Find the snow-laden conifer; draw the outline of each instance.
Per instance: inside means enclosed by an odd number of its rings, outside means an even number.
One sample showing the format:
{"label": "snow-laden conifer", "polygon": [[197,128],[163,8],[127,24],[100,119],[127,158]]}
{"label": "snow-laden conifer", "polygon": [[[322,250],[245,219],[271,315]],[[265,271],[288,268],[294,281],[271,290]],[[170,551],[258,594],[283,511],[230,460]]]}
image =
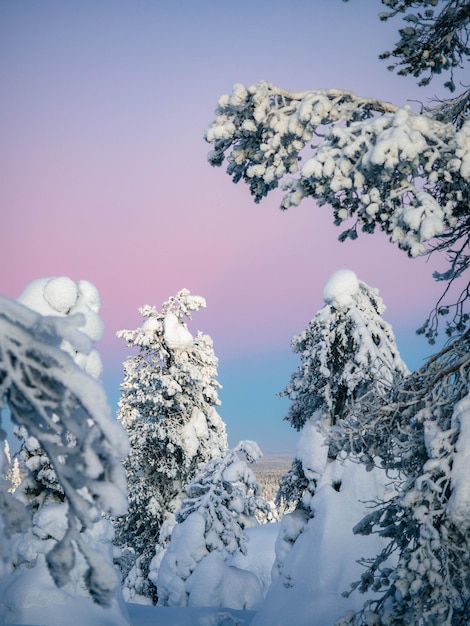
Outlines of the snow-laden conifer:
{"label": "snow-laden conifer", "polygon": [[[344,434],[343,425],[352,411],[357,417],[357,434],[361,437],[360,406],[363,398],[372,395],[386,401],[391,391],[409,372],[400,357],[391,326],[381,317],[385,307],[377,291],[364,283],[350,270],[339,270],[328,279],[323,292],[324,304],[301,334],[293,339],[292,345],[301,362],[283,393],[292,401],[286,418],[300,433],[295,459],[290,470],[281,482],[278,498],[294,510],[283,517],[277,542],[272,587],[258,619],[260,624],[273,618],[281,603],[292,602],[298,605],[293,614],[297,625],[307,624],[311,611],[315,612],[320,623],[331,621],[352,606],[361,606],[363,600],[351,599],[356,605],[349,604],[341,595],[358,574],[357,558],[373,555],[385,545],[374,538],[371,542],[354,539],[353,528],[367,512],[366,500],[383,499],[389,496],[389,480],[382,469],[375,467],[378,460],[355,446],[355,432]],[[369,471],[358,460],[367,464]]]}
{"label": "snow-laden conifer", "polygon": [[4,458],[5,460],[4,477],[10,484],[8,490],[11,494],[15,491],[20,484],[22,480],[22,475],[21,471],[18,457],[16,455],[12,458],[11,456],[9,443],[7,439],[5,439],[4,446]]}
{"label": "snow-laden conifer", "polygon": [[[127,439],[120,425],[113,421],[102,386],[77,366],[61,347],[65,341],[76,354],[86,357],[93,347],[92,340],[78,329],[85,323],[82,314],[71,317],[43,316],[14,301],[0,297],[0,388],[1,408],[8,406],[13,424],[24,432],[26,437],[47,460],[47,476],[40,476],[35,466],[26,466],[27,474],[22,484],[13,495],[2,492],[2,517],[3,531],[13,551],[6,563],[9,576],[2,578],[3,608],[15,615],[22,612],[30,599],[19,579],[37,566],[43,570],[42,584],[46,584],[45,575],[65,590],[76,584],[75,569],[80,562],[80,583],[84,593],[103,606],[111,606],[115,601],[119,580],[110,555],[96,545],[91,546],[88,538],[102,514],[119,515],[126,510],[126,493],[125,478],[120,459],[127,453]],[[36,535],[36,550],[27,550],[32,533],[25,534],[24,522],[28,521],[35,533],[38,528],[38,515],[47,521],[47,531]],[[23,485],[34,486],[34,492],[24,496]],[[31,585],[29,591],[38,596]],[[60,502],[60,511],[54,506]]]}
{"label": "snow-laden conifer", "polygon": [[[309,481],[305,472],[305,460],[310,456],[308,472],[314,480],[320,478],[327,457],[334,459],[339,453],[354,454],[360,451],[362,461],[372,467],[374,461],[365,448],[356,446],[356,438],[361,436],[361,411],[358,401],[367,395],[377,396],[385,400],[393,387],[408,371],[399,354],[392,328],[382,317],[385,307],[377,289],[369,287],[350,270],[338,270],[327,280],[323,292],[324,306],[318,311],[304,331],[292,340],[292,348],[300,357],[301,363],[282,394],[292,401],[285,419],[300,432],[308,424],[308,434],[300,438],[301,448],[290,470],[282,481],[279,497],[295,505],[300,503]],[[356,417],[351,428],[351,414]],[[309,453],[313,446],[314,454]]]}
{"label": "snow-laden conifer", "polygon": [[188,329],[186,320],[191,318],[191,313],[205,306],[204,299],[183,290],[163,304],[161,312],[150,306],[141,307],[140,312],[145,319],[141,327],[132,331],[119,331],[118,337],[125,339],[129,347],[137,347],[138,353],[129,357],[124,364],[124,380],[121,386],[118,417],[130,437],[131,451],[125,462],[129,493],[129,510],[127,516],[116,521],[117,543],[124,551],[125,597],[141,602],[157,600],[155,587],[148,577],[150,560],[156,570],[166,548],[185,487],[193,478],[202,465],[223,455],[227,447],[225,426],[215,408],[219,405],[217,373],[218,360],[215,355],[211,338],[199,331],[194,337]]}
{"label": "snow-laden conifer", "polygon": [[324,306],[318,311],[304,331],[292,340],[292,348],[300,357],[301,362],[282,395],[289,397],[291,403],[285,419],[302,432],[296,457],[290,470],[282,480],[278,498],[294,506],[305,506],[324,470],[328,459],[333,460],[338,456],[355,455],[371,469],[376,462],[364,446],[357,444],[357,438],[362,445],[361,400],[369,396],[381,398],[385,403],[391,391],[409,371],[399,354],[392,328],[382,317],[385,307],[377,289],[369,287],[350,270],[338,270],[327,280],[323,292]]}
{"label": "snow-laden conifer", "polygon": [[[256,513],[268,505],[260,496],[261,488],[254,473],[246,463],[260,459],[261,452],[255,442],[244,440],[222,457],[208,462],[186,488],[186,495],[176,516],[177,523],[173,530],[171,540],[155,579],[160,604],[171,606],[214,605],[243,609],[250,608],[259,603],[262,597],[261,584],[254,574],[233,566],[227,562],[227,558],[238,553],[246,554],[247,539],[244,529],[257,525]],[[214,590],[207,582],[203,573],[210,563],[216,570],[221,580]]]}

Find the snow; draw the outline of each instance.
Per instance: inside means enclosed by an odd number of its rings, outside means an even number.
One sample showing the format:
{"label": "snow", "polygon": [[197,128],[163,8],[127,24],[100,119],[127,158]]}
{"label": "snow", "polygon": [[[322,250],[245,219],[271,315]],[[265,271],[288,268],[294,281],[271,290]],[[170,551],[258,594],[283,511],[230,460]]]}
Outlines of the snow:
{"label": "snow", "polygon": [[[189,609],[185,607],[157,607],[130,603],[126,605],[127,621],[120,623],[125,626],[249,626],[256,611],[244,611],[213,607],[193,607]],[[120,622],[115,621],[113,616],[102,610],[98,619],[88,612],[82,604],[68,598],[55,605],[45,605],[31,613],[31,621],[26,622],[22,620],[18,622],[11,621],[1,622],[12,626],[69,626],[119,626]]]}
{"label": "snow", "polygon": [[238,552],[229,559],[228,563],[241,569],[246,570],[255,574],[261,584],[263,595],[265,595],[271,582],[271,573],[275,555],[275,544],[279,533],[280,523],[269,523],[245,529],[248,540],[246,546],[246,554]]}
{"label": "snow", "polygon": [[43,295],[44,299],[50,306],[54,310],[65,315],[68,314],[77,301],[78,295],[77,285],[68,277],[59,277],[61,278],[50,279],[44,286]]}
{"label": "snow", "polygon": [[180,321],[174,313],[169,313],[165,316],[164,323],[164,337],[167,344],[171,349],[188,350],[193,345],[193,337],[189,331]]}
{"label": "snow", "polygon": [[325,436],[320,432],[318,422],[318,414],[306,422],[301,432],[296,451],[296,458],[301,461],[303,470],[305,475],[308,480],[319,479],[325,469],[327,463],[328,447],[325,443]]}
{"label": "snow", "polygon": [[[285,538],[284,547],[278,543],[278,555],[282,562],[269,590],[264,603],[253,619],[252,626],[285,626],[291,624],[296,626],[331,625],[348,611],[362,607],[366,596],[356,592],[346,599],[342,594],[350,589],[350,584],[361,577],[363,569],[357,562],[360,557],[375,556],[384,546],[381,539],[375,536],[355,536],[351,528],[368,512],[368,503],[376,494],[385,492],[387,480],[383,472],[367,472],[363,466],[347,460],[343,462],[329,462],[314,496],[315,516],[307,521],[300,509],[282,519],[280,539]],[[341,484],[339,492],[333,486]],[[285,552],[280,556],[279,548]]]}
{"label": "snow", "polygon": [[323,299],[325,303],[330,305],[337,309],[347,308],[353,303],[354,297],[359,290],[359,281],[355,273],[350,270],[343,269],[337,271],[330,276],[325,285],[323,291]]}
{"label": "snow", "polygon": [[456,404],[453,415],[453,426],[461,431],[456,446],[456,453],[454,457],[451,473],[451,481],[453,488],[452,494],[449,500],[448,509],[449,516],[457,526],[464,528],[469,528],[470,522],[470,482],[468,479],[468,469],[470,466],[470,394]]}
{"label": "snow", "polygon": [[[66,526],[66,508],[63,504],[44,508],[41,512],[34,529],[38,531],[38,536],[24,537],[15,547],[15,553],[30,566],[20,568],[0,582],[0,593],[3,599],[0,615],[0,622],[10,624],[39,624],[46,626],[82,626],[86,625],[115,626],[128,626],[129,622],[126,616],[126,608],[120,595],[112,599],[110,606],[106,608],[94,602],[83,586],[80,576],[75,575],[60,588],[54,583],[46,563],[45,553],[50,547],[51,539],[44,541],[43,537],[62,536]],[[103,520],[90,531],[87,531],[87,539],[92,550],[100,554],[104,563],[109,560],[105,555],[111,548],[110,540],[113,535],[111,524],[108,520]],[[106,586],[114,582],[107,567],[103,567],[93,574],[105,576],[104,585]],[[83,556],[76,551],[72,558],[76,559],[81,572],[86,567]],[[116,576],[117,572],[110,572]]]}
{"label": "snow", "polygon": [[194,408],[190,419],[183,427],[181,433],[181,438],[187,453],[188,457],[192,459],[196,454],[200,446],[200,442],[209,438],[209,432],[206,417],[202,411],[197,408]]}
{"label": "snow", "polygon": [[242,610],[258,608],[263,598],[261,583],[255,574],[232,565],[227,565],[221,552],[213,551],[207,557],[200,561],[187,581],[186,586],[189,594],[188,601],[188,606],[217,606]]}
{"label": "snow", "polygon": [[[146,606],[134,604],[127,604],[130,618],[130,622],[132,626],[240,626],[249,626],[256,611],[223,609],[216,607],[193,607],[189,608],[173,607],[164,607]],[[66,620],[62,625],[68,623]]]}
{"label": "snow", "polygon": [[461,165],[460,168],[460,173],[463,178],[470,180],[470,120],[465,122],[456,136],[456,142],[458,147],[456,151],[456,156],[459,157]]}

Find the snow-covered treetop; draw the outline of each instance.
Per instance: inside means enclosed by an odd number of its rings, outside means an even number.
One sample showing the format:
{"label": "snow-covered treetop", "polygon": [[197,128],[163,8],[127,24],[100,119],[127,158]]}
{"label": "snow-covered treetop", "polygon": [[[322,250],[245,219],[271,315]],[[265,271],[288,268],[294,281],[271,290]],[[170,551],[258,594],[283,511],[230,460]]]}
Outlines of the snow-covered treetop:
{"label": "snow-covered treetop", "polygon": [[[101,305],[99,291],[90,281],[82,280],[75,282],[68,277],[41,278],[33,281],[23,290],[17,301],[36,312],[46,316],[67,316],[81,314],[82,320],[80,330],[94,342],[98,341],[102,338],[104,330],[104,324],[98,313]],[[94,378],[100,378],[102,371],[102,365],[99,353],[95,350],[90,350],[86,356],[82,353],[77,353],[68,342],[64,341],[61,347],[72,356],[78,365]]]}
{"label": "snow-covered treetop", "polygon": [[[323,294],[323,299],[325,303],[336,309],[347,308],[354,304],[354,300],[360,290],[360,283],[355,273],[350,270],[337,270],[327,281],[324,287]],[[383,312],[380,309],[379,313]]]}
{"label": "snow-covered treetop", "polygon": [[139,313],[146,319],[140,328],[132,331],[128,330],[118,331],[117,336],[126,340],[129,346],[149,346],[153,341],[156,334],[163,334],[169,348],[185,350],[190,348],[193,342],[193,338],[184,319],[191,319],[192,312],[206,307],[206,300],[200,296],[191,295],[188,289],[182,289],[176,296],[172,296],[162,304],[161,312],[157,311],[156,307],[147,305],[139,308]]}
{"label": "snow-covered treetop", "polygon": [[0,296],[0,410],[8,406],[13,424],[26,430],[28,437],[35,438],[49,460],[63,492],[67,508],[67,529],[64,536],[47,555],[51,573],[58,584],[64,584],[73,566],[74,544],[82,551],[89,566],[88,585],[98,602],[107,603],[109,589],[98,580],[102,570],[96,556],[89,550],[80,530],[91,527],[101,512],[114,516],[123,514],[127,508],[125,478],[121,460],[128,453],[128,440],[120,424],[112,419],[103,386],[76,365],[70,356],[60,348],[65,340],[76,353],[86,355],[92,348],[92,340],[78,329],[84,324],[84,316],[80,313],[70,317],[42,316],[19,303]]}
{"label": "snow-covered treetop", "polygon": [[318,311],[304,331],[292,340],[293,351],[300,355],[301,363],[282,395],[288,396],[292,401],[286,419],[299,430],[316,415],[318,420],[325,420],[331,425],[342,419],[361,396],[371,391],[380,396],[386,394],[395,381],[408,373],[408,369],[401,359],[391,326],[380,317],[386,308],[377,290],[366,285],[351,270],[339,270],[328,279],[323,290],[324,306]]}

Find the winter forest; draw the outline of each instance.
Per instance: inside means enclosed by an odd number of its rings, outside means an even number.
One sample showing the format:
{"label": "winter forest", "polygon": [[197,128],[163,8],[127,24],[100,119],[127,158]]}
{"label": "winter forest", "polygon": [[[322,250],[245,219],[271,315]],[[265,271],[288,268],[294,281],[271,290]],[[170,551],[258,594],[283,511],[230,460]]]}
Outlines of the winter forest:
{"label": "winter forest", "polygon": [[0,297],[0,399],[2,444],[0,450],[0,623],[21,625],[196,626],[462,626],[470,623],[470,369],[469,292],[470,91],[467,72],[470,53],[470,4],[465,0],[382,0],[381,20],[400,21],[396,45],[382,55],[391,72],[413,77],[423,86],[444,75],[448,98],[421,104],[420,111],[335,88],[294,93],[267,82],[234,85],[232,93],[221,96],[205,135],[210,166],[223,167],[235,183],[246,182],[256,204],[277,188],[283,190],[281,209],[289,212],[302,203],[330,207],[342,242],[382,232],[408,257],[446,258],[446,270],[433,272],[442,294],[418,331],[431,346],[444,337],[443,347],[414,372],[403,362],[377,285],[368,285],[352,269],[337,269],[324,284],[321,306],[291,344],[298,365],[279,394],[290,402],[285,419],[298,435],[296,451],[273,500],[265,497],[255,469],[263,454],[257,442],[246,439],[230,449],[219,395],[218,360],[211,335],[192,329],[207,301],[184,287],[161,304],[140,306],[140,326],[116,331],[126,349],[117,415],[113,415],[102,381],[103,367],[97,344],[103,334],[100,293],[92,282],[61,276],[35,279],[17,299]]}

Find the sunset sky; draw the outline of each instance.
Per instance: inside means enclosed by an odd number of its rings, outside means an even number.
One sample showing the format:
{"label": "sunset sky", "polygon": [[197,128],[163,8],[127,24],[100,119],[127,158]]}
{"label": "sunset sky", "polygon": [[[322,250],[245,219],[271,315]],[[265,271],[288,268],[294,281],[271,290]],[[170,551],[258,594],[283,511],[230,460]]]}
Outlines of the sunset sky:
{"label": "sunset sky", "polygon": [[0,294],[16,298],[32,279],[51,275],[91,280],[101,292],[105,337],[98,345],[105,365],[104,382],[113,408],[118,398],[126,346],[114,336],[117,330],[140,326],[139,306],[160,304],[183,287],[206,298],[207,310],[197,313],[190,327],[211,334],[220,363],[222,414],[233,446],[241,439],[256,439],[264,451],[293,450],[298,436],[282,419],[288,405],[277,397],[298,363],[289,346],[322,304],[322,288],[331,272],[348,267],[369,285],[378,287],[387,306],[386,319],[393,324],[402,355],[411,369],[421,364],[433,349],[414,334],[440,293],[431,273],[445,264],[437,258],[410,261],[382,236],[364,236],[355,242],[339,243],[329,207],[317,208],[312,201],[283,213],[278,208],[279,194],[255,206],[246,187],[234,185],[224,171],[208,166],[204,130],[212,120],[217,99],[239,81],[248,85],[264,79],[291,90],[337,87],[403,104],[409,99],[411,106],[439,94],[439,84],[419,89],[413,79],[396,77],[376,58],[395,41],[397,24],[382,24],[377,17],[382,8],[380,2],[328,0],[151,1],[65,0],[2,0],[0,7],[0,73],[2,97],[0,103]]}

